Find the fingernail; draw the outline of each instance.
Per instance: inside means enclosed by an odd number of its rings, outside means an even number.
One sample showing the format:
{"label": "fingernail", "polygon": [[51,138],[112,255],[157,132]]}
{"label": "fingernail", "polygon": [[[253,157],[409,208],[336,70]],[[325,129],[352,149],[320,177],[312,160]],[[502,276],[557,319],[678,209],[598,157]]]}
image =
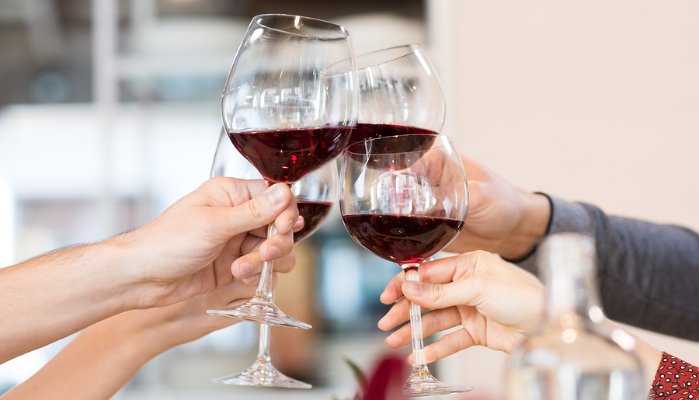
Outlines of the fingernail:
{"label": "fingernail", "polygon": [[281,251],[277,246],[273,246],[273,245],[268,247],[267,256],[267,260],[279,257]]}
{"label": "fingernail", "polygon": [[404,293],[413,296],[421,296],[423,292],[423,285],[417,282],[408,281],[404,281],[403,289]]}
{"label": "fingernail", "polygon": [[283,204],[286,200],[285,190],[284,185],[286,184],[281,183],[277,183],[270,187],[266,190],[266,194],[272,203],[276,205]]}

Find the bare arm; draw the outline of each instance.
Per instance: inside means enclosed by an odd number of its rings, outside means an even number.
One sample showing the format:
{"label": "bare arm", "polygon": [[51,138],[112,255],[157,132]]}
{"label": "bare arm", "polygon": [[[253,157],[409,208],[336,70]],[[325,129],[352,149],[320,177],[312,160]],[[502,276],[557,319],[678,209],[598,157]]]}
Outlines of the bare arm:
{"label": "bare arm", "polygon": [[[291,251],[293,244],[292,226],[297,222],[298,214],[292,194],[286,184],[275,185],[267,189],[263,181],[247,181],[228,178],[218,178],[209,181],[177,202],[157,218],[139,229],[99,243],[64,249],[0,270],[0,363],[64,337],[105,318],[130,309],[158,307],[177,303],[231,282],[235,271],[233,264],[257,266],[266,260],[285,256]],[[265,240],[265,226],[273,222],[280,234]]]}
{"label": "bare arm", "polygon": [[121,268],[125,262],[116,247],[109,242],[73,247],[44,255],[14,266],[0,270],[0,310],[2,325],[0,332],[0,363],[64,337],[105,318],[136,306],[133,296],[129,296],[129,287],[134,284]]}
{"label": "bare arm", "polygon": [[[85,330],[35,375],[3,396],[2,400],[28,399],[57,400],[70,398],[91,399],[109,399],[147,362],[157,355],[173,347],[199,338],[214,330],[229,326],[237,320],[210,316],[205,313],[205,309],[226,307],[234,301],[251,296],[255,288],[245,285],[240,281],[235,281],[214,291],[171,306],[142,310],[132,310],[99,322]],[[285,269],[293,264],[293,254],[279,261]]]}

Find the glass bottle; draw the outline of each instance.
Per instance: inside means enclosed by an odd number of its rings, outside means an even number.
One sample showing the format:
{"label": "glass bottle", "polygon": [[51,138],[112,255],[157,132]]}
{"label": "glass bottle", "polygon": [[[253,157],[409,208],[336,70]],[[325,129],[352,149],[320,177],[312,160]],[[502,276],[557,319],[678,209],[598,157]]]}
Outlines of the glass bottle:
{"label": "glass bottle", "polygon": [[603,314],[598,297],[595,275],[595,251],[593,238],[579,234],[567,233],[550,236],[544,243],[540,251],[539,262],[546,288],[546,321],[541,330],[528,338],[512,353],[506,368],[506,395],[508,400],[639,400],[646,398],[648,392],[644,388],[642,363],[635,352],[635,340],[626,332],[609,324]]}

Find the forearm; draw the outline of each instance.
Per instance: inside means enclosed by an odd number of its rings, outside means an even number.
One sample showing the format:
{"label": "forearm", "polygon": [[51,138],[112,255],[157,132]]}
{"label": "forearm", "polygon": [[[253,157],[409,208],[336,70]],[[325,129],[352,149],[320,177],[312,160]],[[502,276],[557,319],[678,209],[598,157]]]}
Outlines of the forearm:
{"label": "forearm", "polygon": [[43,368],[29,379],[9,392],[2,400],[29,399],[55,400],[70,398],[99,399],[109,399],[149,360],[170,347],[167,338],[158,332],[157,326],[148,326],[147,321],[132,314],[140,311],[132,311],[102,321],[86,329]]}
{"label": "forearm", "polygon": [[34,258],[18,265],[0,270],[0,320],[2,324],[0,331],[0,363],[64,337],[107,317],[133,307],[136,302],[129,294],[132,284],[122,268],[122,256],[114,244],[108,241],[102,243],[68,248]]}
{"label": "forearm", "polygon": [[[551,233],[564,232],[577,232],[591,234],[595,239],[597,252],[598,278],[604,310],[610,318],[636,326],[662,333],[699,341],[699,292],[695,283],[699,280],[699,235],[687,229],[670,225],[657,224],[626,218],[608,216],[597,207],[580,203],[572,203],[554,198]],[[535,270],[536,255],[520,264],[527,269]]]}

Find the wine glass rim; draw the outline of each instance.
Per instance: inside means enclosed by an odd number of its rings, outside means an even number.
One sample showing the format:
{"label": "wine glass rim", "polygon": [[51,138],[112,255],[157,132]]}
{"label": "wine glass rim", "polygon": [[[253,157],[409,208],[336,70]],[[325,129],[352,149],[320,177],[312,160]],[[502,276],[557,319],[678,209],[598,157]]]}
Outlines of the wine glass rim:
{"label": "wine glass rim", "polygon": [[298,125],[289,125],[285,127],[252,127],[241,129],[226,129],[225,126],[221,129],[227,134],[247,134],[261,132],[285,132],[291,130],[310,130],[333,129],[345,129],[350,130],[355,128],[356,124],[355,120],[348,121],[334,124]]}
{"label": "wine glass rim", "polygon": [[[350,34],[348,29],[343,26],[326,20],[298,15],[273,13],[257,14],[252,19],[252,23],[269,30],[287,34],[294,36],[324,40],[346,40]],[[294,24],[297,25],[302,21],[313,23],[315,27],[322,28],[330,28],[327,34],[318,34],[302,33],[298,31],[271,26],[263,21],[270,18],[274,18],[295,19]]]}
{"label": "wine glass rim", "polygon": [[[435,143],[427,149],[418,150],[396,151],[388,151],[373,155],[371,156],[379,156],[392,155],[404,153],[424,152],[428,150],[446,147],[453,147],[448,137],[437,133],[419,133],[415,134],[403,134],[373,138],[351,143],[348,146],[345,150],[345,152],[355,155],[366,155],[371,143],[375,143],[384,140],[399,138],[422,137],[435,137]],[[355,150],[356,149],[363,149],[363,151]]]}
{"label": "wine glass rim", "polygon": [[[380,49],[361,54],[356,56],[357,64],[357,70],[359,71],[371,68],[380,65],[395,61],[419,52],[421,52],[422,48],[419,44],[404,44]],[[384,53],[397,53],[396,55],[385,57],[387,58],[374,61],[369,61],[379,55]]]}

